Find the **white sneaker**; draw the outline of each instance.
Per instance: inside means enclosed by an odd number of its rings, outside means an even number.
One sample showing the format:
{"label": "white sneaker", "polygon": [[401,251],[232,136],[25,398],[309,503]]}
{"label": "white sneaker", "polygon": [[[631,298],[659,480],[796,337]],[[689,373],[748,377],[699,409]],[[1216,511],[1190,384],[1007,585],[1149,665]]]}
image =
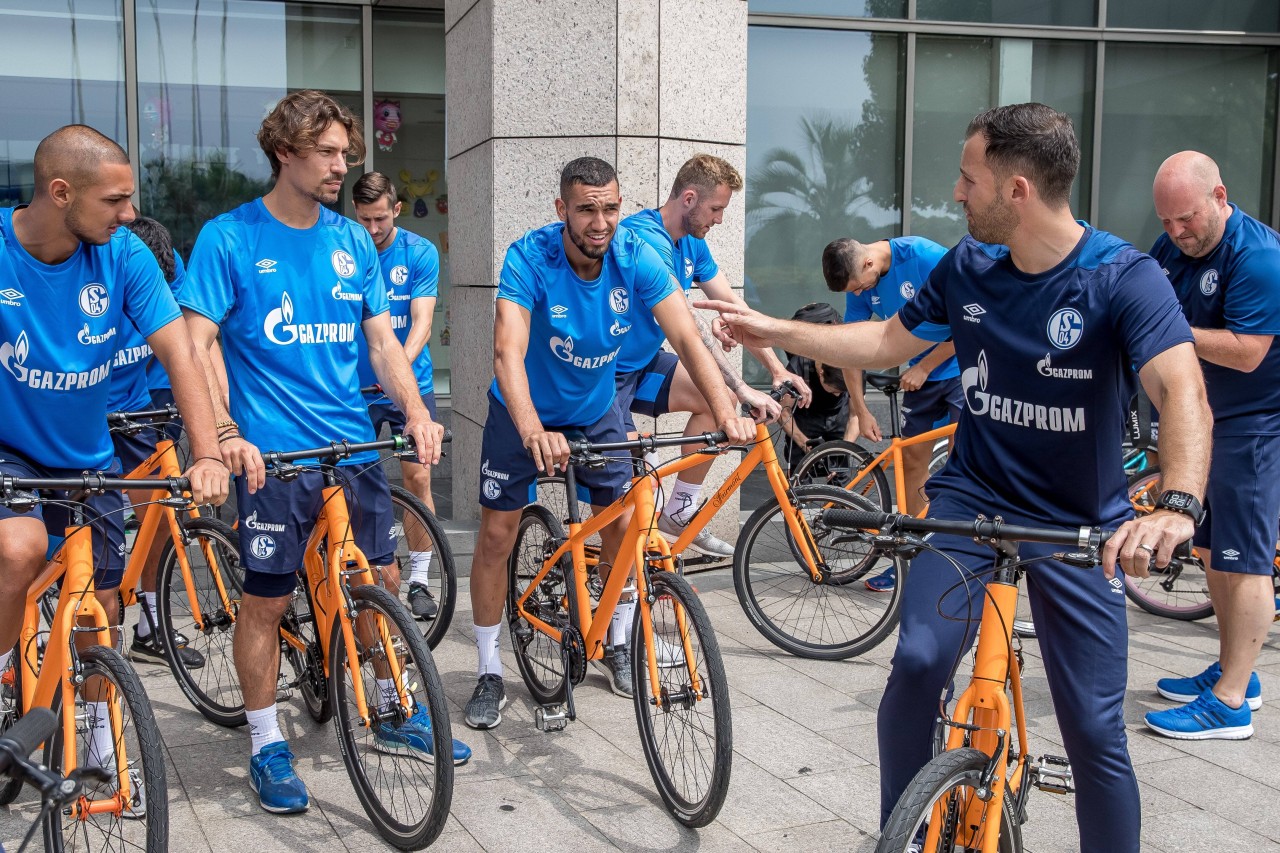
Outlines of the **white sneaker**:
{"label": "white sneaker", "polygon": [[669,642],[661,637],[654,636],[654,649],[657,666],[661,668],[669,669],[683,666],[686,661],[683,646],[677,643]]}
{"label": "white sneaker", "polygon": [[[731,558],[734,554],[734,546],[714,536],[704,528],[691,541],[689,547],[705,555],[724,558]],[[657,529],[669,539],[673,541],[679,538],[686,525],[679,525],[665,514],[658,517]]]}

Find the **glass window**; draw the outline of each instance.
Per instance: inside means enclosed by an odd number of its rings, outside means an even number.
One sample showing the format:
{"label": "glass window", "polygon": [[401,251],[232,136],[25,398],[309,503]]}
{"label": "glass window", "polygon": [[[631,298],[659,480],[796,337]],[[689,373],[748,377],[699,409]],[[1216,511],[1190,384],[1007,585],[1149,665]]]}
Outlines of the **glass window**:
{"label": "glass window", "polygon": [[1261,32],[1280,32],[1280,5],[1274,0],[1177,0],[1107,0],[1107,25],[1113,27],[1156,29],[1174,29]]}
{"label": "glass window", "polygon": [[376,170],[389,176],[397,188],[403,207],[395,225],[429,239],[440,252],[439,290],[430,346],[437,395],[449,393],[451,319],[449,311],[448,193],[445,146],[445,48],[443,14],[375,9],[373,18],[374,116],[370,132]]}
{"label": "glass window", "polygon": [[69,0],[55,7],[46,0],[0,0],[0,31],[5,35],[5,48],[0,53],[0,115],[5,116],[0,136],[0,207],[29,202],[33,192],[33,162],[35,147],[46,135],[69,123],[87,124],[127,147],[124,97],[122,8],[120,0]]}
{"label": "glass window", "polygon": [[[169,227],[179,251],[187,255],[203,222],[270,190],[271,169],[255,138],[263,117],[284,94],[303,88],[323,89],[361,114],[361,46],[359,9],[320,5],[229,0],[215,6],[195,0],[137,0],[138,79],[141,141],[141,210]],[[345,209],[350,194],[344,191],[338,209]],[[347,188],[360,172],[348,172]]]}
{"label": "glass window", "polygon": [[749,0],[749,11],[755,13],[783,13],[845,17],[906,18],[906,0]]}
{"label": "glass window", "polygon": [[975,115],[993,106],[1033,101],[1044,102],[1071,116],[1081,143],[1082,161],[1072,193],[1072,208],[1080,217],[1086,213],[1090,166],[1089,152],[1092,137],[1093,47],[1090,43],[1015,39],[919,37],[917,41],[917,64],[915,94],[911,232],[951,247],[968,232],[962,209],[952,200],[966,128]]}
{"label": "glass window", "polygon": [[850,235],[869,242],[900,234],[902,40],[899,36],[859,32],[753,27],[749,28],[745,299],[763,312],[788,317],[807,301],[844,302],[826,289],[821,272],[821,250],[833,239]]}
{"label": "glass window", "polygon": [[1269,221],[1275,123],[1275,52],[1263,48],[1118,44],[1107,47],[1101,173],[1098,225],[1147,250],[1162,231],[1153,209],[1152,184],[1157,167],[1171,154],[1188,149],[1203,151],[1218,162],[1230,200],[1255,217]]}
{"label": "glass window", "polygon": [[917,18],[927,20],[943,20],[1003,24],[1047,26],[1093,26],[1096,20],[1095,3],[1078,0],[917,0]]}

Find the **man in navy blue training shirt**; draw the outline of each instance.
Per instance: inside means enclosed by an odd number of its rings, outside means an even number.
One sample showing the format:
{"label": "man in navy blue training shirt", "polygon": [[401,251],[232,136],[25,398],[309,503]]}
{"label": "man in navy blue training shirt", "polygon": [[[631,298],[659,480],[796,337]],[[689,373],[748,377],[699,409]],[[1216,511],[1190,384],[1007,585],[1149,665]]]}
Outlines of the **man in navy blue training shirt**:
{"label": "man in navy blue training shirt", "polygon": [[1271,578],[1280,501],[1280,349],[1272,337],[1280,333],[1280,235],[1228,202],[1217,164],[1203,153],[1185,150],[1168,158],[1157,172],[1153,189],[1155,208],[1165,230],[1150,252],[1163,267],[1192,328],[1214,418],[1212,462],[1205,504],[1206,517],[1195,538],[1203,550],[1209,594],[1217,617],[1220,637],[1220,658],[1197,676],[1159,679],[1156,690],[1165,697],[1187,705],[1145,715],[1146,725],[1160,734],[1179,739],[1245,739],[1253,733],[1251,713],[1262,705],[1260,682],[1252,668],[1274,618],[1274,594]]}
{"label": "man in navy blue training shirt", "polygon": [[[264,120],[257,136],[276,181],[270,193],[207,222],[196,240],[179,297],[211,385],[219,383],[213,347],[219,330],[228,386],[213,395],[223,456],[235,473],[244,582],[234,638],[234,656],[252,742],[249,781],[264,810],[280,814],[303,811],[310,805],[307,789],[294,770],[292,754],[278,726],[275,701],[279,662],[278,627],[296,586],[305,546],[322,499],[323,477],[317,470],[304,471],[294,483],[266,478],[259,448],[287,450],[323,446],[335,440],[373,441],[372,425],[359,390],[357,328],[364,334],[375,375],[407,419],[403,432],[414,440],[419,462],[438,462],[443,429],[432,420],[419,395],[417,382],[392,327],[374,243],[363,227],[323,206],[337,201],[349,160],[359,162],[365,151],[358,117],[322,91],[303,90],[284,97]],[[389,588],[398,591],[400,577],[394,558],[393,518],[388,485],[375,453],[363,453],[340,463],[353,509],[356,543]],[[430,723],[423,710],[398,726],[384,720],[373,735],[388,751],[406,747],[432,761]],[[455,742],[453,761],[466,761],[471,750]]]}
{"label": "man in navy blue training shirt", "polygon": [[[626,432],[615,394],[615,373],[624,338],[631,333],[630,310],[637,299],[652,313],[709,403],[719,427],[735,445],[754,435],[753,421],[735,415],[732,398],[699,335],[681,288],[655,250],[629,230],[619,226],[621,197],[615,168],[596,157],[574,159],[563,168],[555,207],[560,221],[528,232],[509,247],[500,276],[495,310],[494,370],[482,443],[480,489],[481,518],[470,581],[478,659],[478,683],[466,708],[465,722],[472,728],[489,729],[499,726],[506,701],[498,643],[508,581],[507,562],[516,538],[522,508],[535,500],[537,474],[564,470],[570,453],[565,431],[577,432],[593,442],[625,441]],[[620,600],[611,623],[605,661],[614,691],[631,693],[631,663],[624,629],[636,602]],[[628,464],[611,464],[599,469],[579,468],[579,482],[597,508],[607,506],[619,497],[631,479]],[[625,514],[602,532],[604,555],[615,555],[629,519]]]}
{"label": "man in navy blue training shirt", "polygon": [[[777,344],[834,365],[896,366],[934,342],[954,338],[965,403],[953,453],[927,486],[931,517],[969,521],[980,513],[1018,523],[1066,528],[1089,525],[1120,528],[1103,551],[1103,569],[1087,571],[1044,559],[1027,571],[1029,596],[1055,710],[1077,785],[1076,805],[1081,850],[1137,852],[1140,838],[1140,795],[1128,753],[1123,714],[1127,661],[1125,597],[1114,567],[1139,576],[1168,563],[1175,547],[1194,533],[1194,519],[1173,505],[1130,522],[1119,440],[1135,368],[1165,421],[1160,440],[1166,487],[1198,502],[1205,483],[1211,419],[1188,325],[1157,264],[1122,240],[1073,219],[1068,201],[1080,154],[1069,117],[1039,103],[989,109],[968,126],[954,198],[963,205],[970,234],[945,256],[912,301],[886,322],[827,328],[778,320],[722,303],[699,304],[720,310],[735,340]],[[913,561],[905,582],[899,642],[878,716],[882,825],[914,775],[930,759],[934,719],[958,651],[973,641],[965,616],[982,610],[981,582],[969,583],[971,599],[955,592],[943,599],[961,575],[939,555],[926,551]],[[966,538],[937,536],[931,542],[973,573],[991,566],[992,551]],[[1054,548],[1023,544],[1023,556],[1046,556]]]}

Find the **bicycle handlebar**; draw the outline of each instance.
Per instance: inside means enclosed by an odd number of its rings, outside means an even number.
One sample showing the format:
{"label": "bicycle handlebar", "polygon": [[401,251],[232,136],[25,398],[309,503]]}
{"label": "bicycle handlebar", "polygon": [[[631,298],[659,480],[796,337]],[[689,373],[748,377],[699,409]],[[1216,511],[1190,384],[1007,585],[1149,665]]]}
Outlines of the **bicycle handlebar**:
{"label": "bicycle handlebar", "polygon": [[647,452],[661,447],[678,446],[697,443],[704,443],[711,447],[725,443],[728,439],[724,431],[687,436],[663,437],[643,435],[636,439],[621,442],[593,443],[584,439],[569,442],[571,456],[584,456],[611,451],[622,451],[641,450]]}
{"label": "bicycle handlebar", "polygon": [[1094,550],[1104,545],[1115,531],[1083,526],[1074,530],[1032,527],[1009,524],[998,518],[990,519],[979,517],[972,520],[957,521],[923,518],[894,513],[839,509],[828,509],[822,513],[823,521],[833,528],[879,530],[890,535],[900,532],[917,533],[940,533],[970,537],[977,540],[1038,542]]}
{"label": "bicycle handlebar", "polygon": [[119,426],[143,419],[149,419],[153,421],[165,421],[177,419],[180,413],[174,405],[167,405],[162,408],[150,410],[112,412],[107,414],[107,421],[110,426]]}
{"label": "bicycle handlebar", "polygon": [[81,491],[96,494],[108,491],[130,490],[153,491],[167,491],[176,496],[190,490],[190,480],[184,477],[152,479],[131,479],[90,472],[86,472],[77,477],[59,478],[22,478],[5,475],[0,477],[0,496],[8,498],[18,492],[31,492],[41,490]]}
{"label": "bicycle handlebar", "polygon": [[[405,451],[414,449],[414,441],[410,436],[396,435],[389,439],[362,443],[353,443],[346,441],[332,442],[327,446],[309,449],[284,452],[278,451],[267,451],[260,454],[267,465],[284,464],[306,459],[318,459],[335,462],[359,453],[370,451]],[[446,430],[442,443],[450,443],[452,439],[451,430]]]}
{"label": "bicycle handlebar", "polygon": [[29,776],[28,765],[28,758],[35,749],[52,735],[58,727],[58,718],[49,708],[35,707],[26,712],[19,720],[0,737],[0,775],[9,775],[16,778]]}

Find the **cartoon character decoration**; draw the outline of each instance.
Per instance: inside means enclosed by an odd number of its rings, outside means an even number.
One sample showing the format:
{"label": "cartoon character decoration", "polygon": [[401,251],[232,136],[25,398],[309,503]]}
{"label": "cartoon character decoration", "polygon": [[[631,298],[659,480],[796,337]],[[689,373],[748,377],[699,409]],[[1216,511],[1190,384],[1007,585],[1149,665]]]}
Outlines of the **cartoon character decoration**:
{"label": "cartoon character decoration", "polygon": [[381,100],[375,102],[374,107],[373,123],[375,130],[375,137],[380,151],[392,151],[394,145],[397,141],[397,132],[402,124],[399,100]]}
{"label": "cartoon character decoration", "polygon": [[411,206],[412,215],[417,218],[425,218],[430,211],[424,198],[433,195],[436,183],[440,176],[438,170],[430,170],[423,180],[416,180],[408,169],[404,169],[399,172],[399,177],[407,198],[413,202]]}

